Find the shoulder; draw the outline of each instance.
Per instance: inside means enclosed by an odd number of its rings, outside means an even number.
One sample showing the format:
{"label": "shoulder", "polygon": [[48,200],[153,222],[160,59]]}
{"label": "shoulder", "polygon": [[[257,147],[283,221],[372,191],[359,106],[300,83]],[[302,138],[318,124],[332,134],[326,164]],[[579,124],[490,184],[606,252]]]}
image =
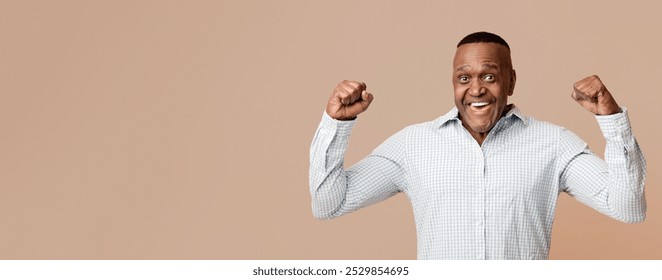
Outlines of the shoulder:
{"label": "shoulder", "polygon": [[539,120],[531,116],[525,115],[520,112],[517,116],[521,121],[523,127],[528,131],[532,133],[541,134],[548,136],[554,135],[558,135],[564,131],[569,131],[565,127],[558,125],[548,121],[543,120]]}
{"label": "shoulder", "polygon": [[582,149],[586,144],[580,137],[570,130],[565,127],[546,121],[541,121],[529,116],[523,116],[524,123],[526,123],[526,134],[532,138],[542,138],[541,140],[551,141],[555,143],[561,151],[568,149],[573,150]]}
{"label": "shoulder", "polygon": [[436,124],[436,120],[431,120],[433,121],[428,121],[409,125],[400,130],[397,134],[401,134],[405,138],[422,136],[428,134],[433,133],[440,129]]}
{"label": "shoulder", "polygon": [[406,127],[402,130],[406,133],[415,135],[418,134],[435,133],[441,130],[448,128],[451,124],[456,122],[460,122],[458,110],[454,107],[445,114],[440,116],[435,119],[423,122],[410,125]]}
{"label": "shoulder", "polygon": [[410,146],[419,144],[434,136],[437,129],[435,127],[435,120],[429,121],[413,124],[408,125],[393,134],[381,144],[378,150],[384,149],[386,147],[397,147],[402,148]]}
{"label": "shoulder", "polygon": [[564,130],[566,130],[566,128],[550,122],[542,120],[539,120],[529,116],[522,116],[523,121],[526,125],[528,129],[535,131],[541,131],[555,133],[559,133]]}

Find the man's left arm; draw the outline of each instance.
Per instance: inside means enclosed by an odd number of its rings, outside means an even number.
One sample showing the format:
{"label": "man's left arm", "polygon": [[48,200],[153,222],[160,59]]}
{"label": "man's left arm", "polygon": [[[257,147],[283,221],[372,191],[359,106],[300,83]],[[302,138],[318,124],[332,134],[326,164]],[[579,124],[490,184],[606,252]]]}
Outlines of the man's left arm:
{"label": "man's left arm", "polygon": [[[596,76],[592,76],[575,83],[572,96],[580,105],[595,115],[606,140],[605,155],[604,161],[590,152],[587,147],[580,153],[573,157],[564,170],[562,180],[566,192],[582,202],[607,215],[624,222],[632,223],[644,221],[646,209],[644,191],[646,165],[644,157],[632,132],[626,109],[620,107],[600,79]],[[574,142],[572,134],[565,135],[567,142]]]}

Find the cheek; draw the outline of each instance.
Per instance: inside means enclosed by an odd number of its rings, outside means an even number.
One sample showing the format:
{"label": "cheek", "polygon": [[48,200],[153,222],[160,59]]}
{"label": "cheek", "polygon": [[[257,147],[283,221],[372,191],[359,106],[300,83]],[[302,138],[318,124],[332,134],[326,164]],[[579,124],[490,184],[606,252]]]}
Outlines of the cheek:
{"label": "cheek", "polygon": [[457,92],[457,90],[454,94],[454,99],[457,101],[459,101],[463,99],[463,94],[461,92]]}
{"label": "cheek", "polygon": [[506,100],[509,94],[508,95],[509,92],[507,86],[501,85],[494,85],[494,86],[490,88],[490,90],[492,94],[497,100],[502,101],[502,102]]}
{"label": "cheek", "polygon": [[464,97],[465,93],[465,89],[461,87],[457,86],[455,86],[454,89],[454,98],[456,102],[460,102],[461,103]]}

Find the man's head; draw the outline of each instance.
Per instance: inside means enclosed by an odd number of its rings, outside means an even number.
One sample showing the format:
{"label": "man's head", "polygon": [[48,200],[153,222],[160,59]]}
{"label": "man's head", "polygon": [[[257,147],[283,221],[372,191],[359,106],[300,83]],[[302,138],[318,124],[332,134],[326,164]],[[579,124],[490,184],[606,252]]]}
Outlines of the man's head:
{"label": "man's head", "polygon": [[516,73],[512,66],[509,47],[505,40],[497,35],[486,32],[478,32],[468,35],[459,42],[453,63],[453,80],[455,102],[460,114],[463,126],[481,143],[492,128],[505,112],[508,96],[513,94],[516,78]]}

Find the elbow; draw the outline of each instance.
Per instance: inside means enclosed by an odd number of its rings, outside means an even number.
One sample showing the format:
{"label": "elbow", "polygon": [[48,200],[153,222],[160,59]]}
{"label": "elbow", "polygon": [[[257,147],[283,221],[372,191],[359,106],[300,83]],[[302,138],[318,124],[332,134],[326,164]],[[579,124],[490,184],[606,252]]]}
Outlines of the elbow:
{"label": "elbow", "polygon": [[629,224],[635,224],[644,222],[646,217],[646,211],[642,211],[638,213],[634,213],[630,215],[621,216],[617,218],[615,218],[621,222]]}
{"label": "elbow", "polygon": [[642,213],[642,214],[626,218],[627,219],[621,219],[621,221],[625,223],[632,224],[641,223],[645,221],[645,217],[646,217],[645,213]]}
{"label": "elbow", "polygon": [[318,220],[330,220],[335,218],[341,215],[339,211],[342,206],[344,201],[339,201],[335,199],[328,199],[339,196],[337,194],[321,192],[322,191],[316,191],[312,192],[311,199],[312,197],[311,205],[313,217]]}
{"label": "elbow", "polygon": [[647,204],[645,199],[642,194],[629,199],[625,201],[620,201],[620,203],[615,203],[611,210],[612,216],[617,220],[624,223],[631,224],[641,223],[645,221],[646,217],[647,209]]}
{"label": "elbow", "polygon": [[319,207],[315,207],[317,206],[314,204],[312,206],[312,213],[314,218],[318,220],[330,220],[338,216],[334,215],[335,212],[331,211],[325,211]]}
{"label": "elbow", "polygon": [[326,214],[320,213],[313,211],[313,215],[315,219],[324,221],[325,220],[329,220],[333,218],[333,216]]}

